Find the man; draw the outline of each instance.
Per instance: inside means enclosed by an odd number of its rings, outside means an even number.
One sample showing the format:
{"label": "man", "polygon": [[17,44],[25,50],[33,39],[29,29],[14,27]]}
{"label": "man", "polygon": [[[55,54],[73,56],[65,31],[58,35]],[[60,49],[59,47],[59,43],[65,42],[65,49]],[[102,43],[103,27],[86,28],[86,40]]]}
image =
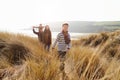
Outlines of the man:
{"label": "man", "polygon": [[[66,52],[70,49],[70,43],[71,43],[70,34],[68,33],[68,27],[69,27],[69,24],[68,23],[65,23],[62,25],[62,31],[57,36],[57,39],[55,41],[53,45],[52,49],[54,49],[56,45],[56,44],[58,45],[58,56],[59,58],[64,58],[66,54]],[[57,43],[58,43],[58,44]]]}
{"label": "man", "polygon": [[[37,27],[33,26],[33,34],[34,32],[37,36],[38,34],[38,39],[40,43],[43,43],[43,27],[41,23],[39,26],[40,27]],[[37,33],[34,28],[39,28],[39,31]]]}

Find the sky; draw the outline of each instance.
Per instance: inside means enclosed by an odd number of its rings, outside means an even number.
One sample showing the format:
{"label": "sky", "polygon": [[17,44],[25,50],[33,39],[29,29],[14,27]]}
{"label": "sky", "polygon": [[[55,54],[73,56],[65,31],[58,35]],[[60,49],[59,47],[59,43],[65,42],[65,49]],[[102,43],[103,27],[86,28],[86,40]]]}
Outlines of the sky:
{"label": "sky", "polygon": [[0,29],[2,29],[7,30],[16,28],[27,27],[40,24],[41,23],[53,22],[62,21],[119,21],[120,19],[120,4],[119,6],[120,0],[0,0]]}

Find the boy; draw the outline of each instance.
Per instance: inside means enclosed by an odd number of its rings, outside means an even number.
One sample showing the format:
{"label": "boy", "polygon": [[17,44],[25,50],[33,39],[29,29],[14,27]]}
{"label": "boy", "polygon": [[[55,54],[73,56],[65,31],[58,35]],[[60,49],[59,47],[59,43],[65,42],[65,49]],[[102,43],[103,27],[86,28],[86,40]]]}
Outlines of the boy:
{"label": "boy", "polygon": [[[62,25],[62,31],[57,35],[57,39],[55,41],[52,48],[53,50],[55,48],[56,44],[57,44],[58,47],[58,56],[59,58],[64,58],[66,54],[66,52],[70,49],[71,38],[70,38],[70,34],[68,33],[68,27],[69,27],[69,24],[68,23],[65,23]],[[58,43],[58,44],[57,44]]]}

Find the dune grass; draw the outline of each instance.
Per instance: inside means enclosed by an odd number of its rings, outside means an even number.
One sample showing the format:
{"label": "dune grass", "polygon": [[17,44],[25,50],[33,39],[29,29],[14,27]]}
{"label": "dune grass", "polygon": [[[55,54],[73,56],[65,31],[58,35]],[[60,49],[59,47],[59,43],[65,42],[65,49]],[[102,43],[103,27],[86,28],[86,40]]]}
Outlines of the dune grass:
{"label": "dune grass", "polygon": [[[65,80],[119,80],[120,78],[120,36],[119,38],[120,31],[117,31],[113,32],[106,32],[94,35],[90,35],[82,38],[81,39],[76,41],[72,41],[72,47],[70,51],[68,51],[67,56],[66,54],[65,68],[65,76],[66,76]],[[0,80],[60,80],[63,75],[61,77],[61,71],[59,70],[60,64],[60,62],[57,56],[57,49],[49,51],[51,52],[46,52],[43,48],[43,46],[38,42],[37,38],[34,38],[27,36],[19,34],[13,34],[4,32],[0,32],[0,41],[4,40],[5,41],[8,43],[13,44],[17,43],[17,44],[25,46],[29,51],[31,53],[31,57],[26,57],[26,60],[23,61],[24,63],[20,65],[15,65],[8,62],[5,57],[1,56],[0,57]],[[0,54],[2,54],[2,48],[0,48]]]}

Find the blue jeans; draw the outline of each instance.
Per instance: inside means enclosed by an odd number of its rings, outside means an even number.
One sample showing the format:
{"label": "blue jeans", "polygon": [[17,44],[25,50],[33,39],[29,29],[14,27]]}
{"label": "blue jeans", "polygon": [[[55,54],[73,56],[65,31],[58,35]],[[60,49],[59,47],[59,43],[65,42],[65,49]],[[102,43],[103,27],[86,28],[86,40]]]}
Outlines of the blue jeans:
{"label": "blue jeans", "polygon": [[64,51],[58,51],[58,57],[61,58],[65,58],[66,52]]}
{"label": "blue jeans", "polygon": [[47,51],[51,50],[50,49],[50,45],[46,45],[45,43],[44,49]]}

